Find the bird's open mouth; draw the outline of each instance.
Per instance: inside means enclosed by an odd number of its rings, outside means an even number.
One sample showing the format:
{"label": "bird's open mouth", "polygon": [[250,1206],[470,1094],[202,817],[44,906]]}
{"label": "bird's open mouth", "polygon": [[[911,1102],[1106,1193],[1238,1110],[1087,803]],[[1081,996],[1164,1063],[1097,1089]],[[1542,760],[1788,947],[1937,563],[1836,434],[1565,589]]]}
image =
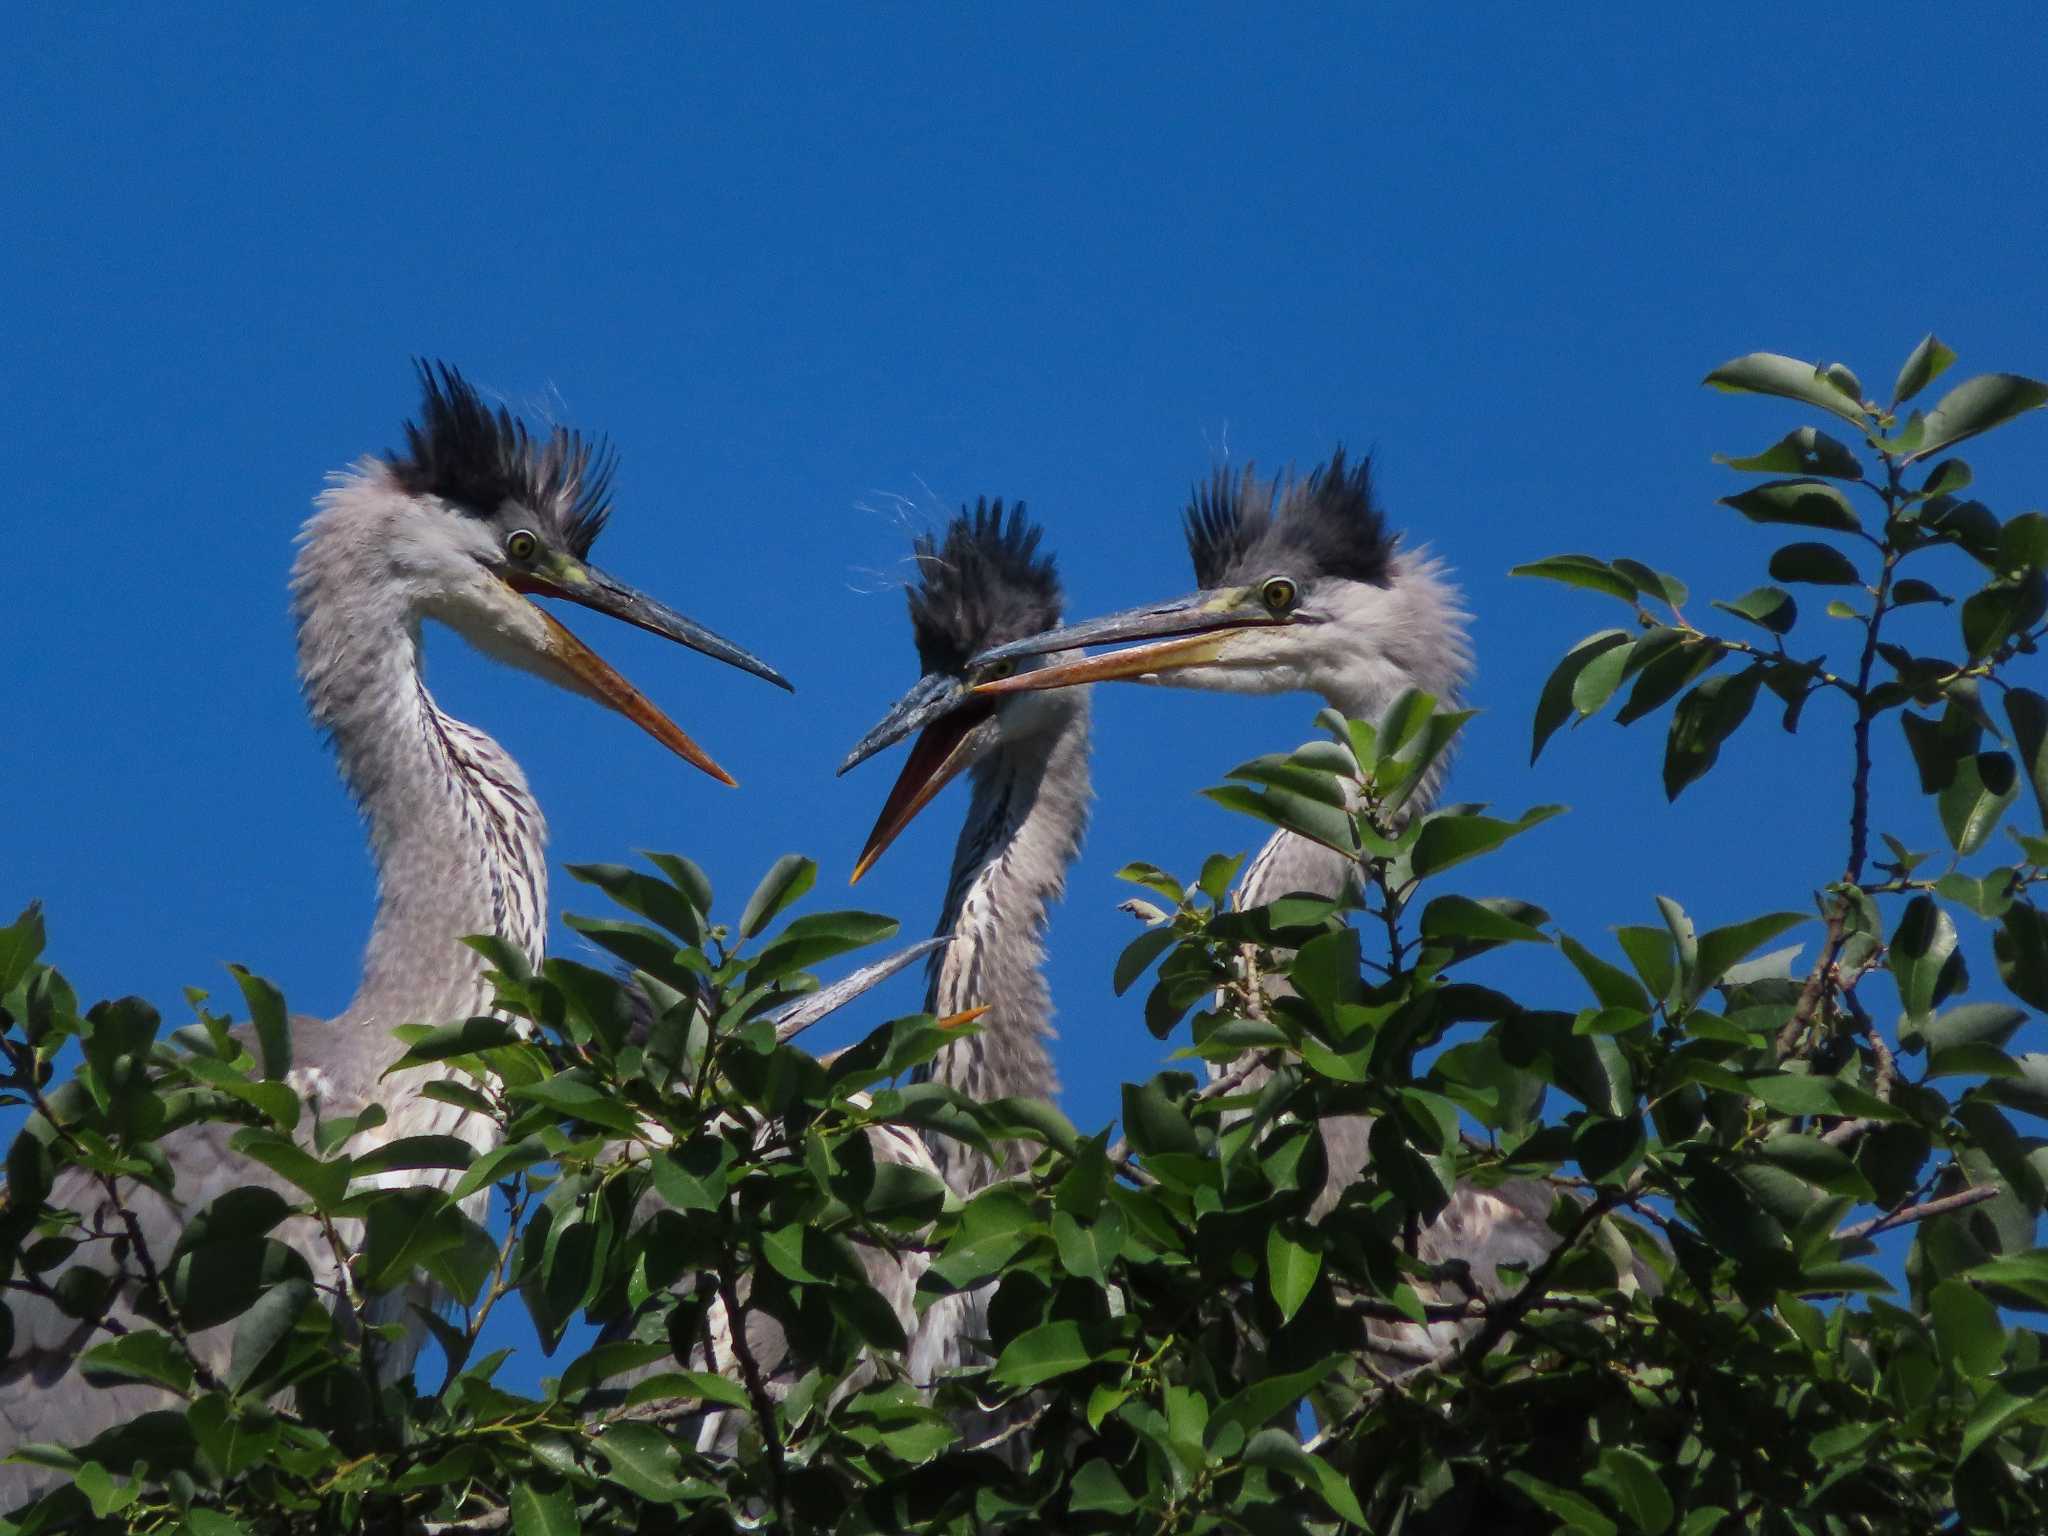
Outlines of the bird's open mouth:
{"label": "bird's open mouth", "polygon": [[976,727],[991,717],[997,706],[992,702],[968,700],[932,721],[918,736],[854,867],[849,883],[857,883],[909,823],[972,759],[969,738]]}

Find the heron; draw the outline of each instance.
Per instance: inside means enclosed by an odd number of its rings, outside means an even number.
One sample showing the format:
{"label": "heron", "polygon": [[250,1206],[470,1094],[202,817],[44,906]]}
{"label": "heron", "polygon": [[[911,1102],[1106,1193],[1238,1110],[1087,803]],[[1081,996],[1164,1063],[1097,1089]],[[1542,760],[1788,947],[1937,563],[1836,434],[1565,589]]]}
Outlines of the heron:
{"label": "heron", "polygon": [[[441,710],[422,676],[423,621],[435,620],[489,656],[619,712],[684,760],[729,786],[734,780],[660,709],[534,600],[543,596],[581,605],[788,688],[768,663],[591,564],[591,548],[609,519],[616,457],[606,442],[558,427],[535,433],[503,406],[494,410],[454,367],[418,361],[419,417],[404,426],[405,447],[366,457],[331,475],[301,533],[291,584],[301,691],[367,824],[378,898],[357,992],[333,1019],[293,1018],[291,1084],[326,1118],[353,1116],[375,1102],[389,1111],[382,1126],[359,1136],[351,1151],[409,1136],[443,1133],[484,1148],[496,1132],[487,1118],[424,1092],[445,1070],[434,1064],[380,1077],[396,1053],[390,1030],[407,1022],[446,1023],[492,1010],[484,959],[457,941],[470,934],[493,934],[539,965],[547,933],[544,819],[516,761],[489,736]],[[11,1295],[17,1342],[0,1375],[0,1453],[32,1440],[78,1446],[118,1422],[180,1400],[147,1385],[94,1386],[72,1368],[80,1351],[136,1321],[145,1281],[114,1200],[134,1216],[142,1246],[164,1261],[190,1216],[239,1185],[266,1186],[297,1202],[298,1189],[230,1148],[230,1124],[187,1128],[164,1140],[174,1193],[123,1180],[117,1188],[75,1168],[58,1178],[48,1202],[81,1218],[79,1261],[117,1261],[117,1284],[92,1316],[71,1317],[43,1297]],[[405,1341],[379,1351],[378,1373],[390,1381],[407,1373],[426,1331],[412,1310],[437,1299],[423,1280],[373,1299],[343,1326],[405,1322]],[[307,1220],[278,1229],[340,1314],[349,1313],[341,1259]],[[53,1477],[40,1468],[0,1466],[0,1506],[11,1507]],[[191,1338],[197,1360],[217,1375],[227,1364],[232,1324],[222,1323]],[[456,1172],[425,1170],[379,1174],[379,1182],[452,1186]]]}
{"label": "heron", "polygon": [[[917,577],[908,589],[909,616],[922,675],[842,762],[841,774],[915,731],[917,738],[852,871],[857,882],[920,811],[952,780],[966,773],[972,788],[936,930],[951,939],[929,962],[926,1010],[941,1018],[981,1010],[979,1032],[952,1041],[916,1074],[982,1102],[1015,1096],[1052,1100],[1059,1082],[1049,1050],[1052,1007],[1042,968],[1048,908],[1063,894],[1066,872],[1080,851],[1089,810],[1089,705],[1086,690],[1022,694],[993,701],[975,696],[970,685],[1009,667],[974,668],[969,659],[990,646],[1043,631],[1059,621],[1063,598],[1053,558],[1041,552],[1042,532],[1023,507],[983,498],[951,520],[942,540],[923,533],[912,547]],[[978,1357],[972,1341],[987,1337],[988,1290],[980,1288],[932,1304],[912,1340],[910,1374],[921,1384]],[[963,1198],[1030,1169],[1031,1149],[1021,1142],[1000,1143],[995,1156],[939,1134],[930,1149],[950,1187]],[[968,1427],[984,1434],[997,1426],[984,1416]]]}
{"label": "heron", "polygon": [[[1005,674],[974,683],[974,694],[998,699],[1110,680],[1246,694],[1315,693],[1348,718],[1378,719],[1401,694],[1416,688],[1449,705],[1459,700],[1473,668],[1466,613],[1445,565],[1425,547],[1409,546],[1390,528],[1375,493],[1370,455],[1352,460],[1341,449],[1307,474],[1261,478],[1252,466],[1216,469],[1192,494],[1184,524],[1198,591],[983,649],[968,665]],[[1488,1191],[1461,1183],[1443,1211],[1420,1232],[1419,1253],[1429,1261],[1463,1260],[1489,1296],[1512,1289],[1500,1266],[1533,1266],[1556,1247],[1548,1187],[1522,1179]],[[1256,908],[1292,892],[1341,899],[1358,889],[1358,865],[1342,853],[1283,829],[1257,852],[1235,889],[1236,905]],[[1368,1164],[1369,1117],[1345,1116],[1322,1123],[1331,1176],[1314,1213],[1326,1213]],[[1407,803],[1409,816],[1426,811],[1439,792],[1447,763],[1440,757]],[[1105,645],[1126,648],[1041,665],[1053,653]],[[1424,1336],[1432,1348],[1452,1342],[1458,1331],[1436,1326]],[[1244,1075],[1242,1091],[1255,1091],[1271,1074],[1263,1065]]]}

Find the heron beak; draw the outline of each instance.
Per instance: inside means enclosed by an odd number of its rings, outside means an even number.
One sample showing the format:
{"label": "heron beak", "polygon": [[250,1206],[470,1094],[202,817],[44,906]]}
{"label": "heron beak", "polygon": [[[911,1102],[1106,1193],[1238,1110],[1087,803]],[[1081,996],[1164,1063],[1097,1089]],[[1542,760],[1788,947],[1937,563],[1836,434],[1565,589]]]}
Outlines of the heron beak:
{"label": "heron beak", "polygon": [[[527,597],[544,596],[574,602],[734,665],[788,689],[791,685],[778,673],[750,653],[599,570],[565,556],[556,559],[545,571],[522,571],[503,574],[507,586]],[[533,605],[545,624],[542,650],[589,694],[632,721],[681,758],[728,786],[737,782],[648,698],[543,608]]]}
{"label": "heron beak", "polygon": [[925,805],[971,761],[970,733],[996,711],[995,703],[970,699],[958,679],[934,673],[922,679],[853,750],[838,770],[841,774],[920,727],[922,731],[884,805],[851,874],[849,883],[855,885]]}
{"label": "heron beak", "polygon": [[793,693],[793,684],[760,658],[595,567],[565,556],[557,558],[547,571],[515,572],[505,578],[516,591],[574,602],[737,667]]}
{"label": "heron beak", "polygon": [[1241,632],[1314,620],[1300,610],[1277,616],[1264,608],[1250,588],[1203,592],[1048,631],[981,653],[969,662],[970,671],[1005,661],[1091,646],[1151,642],[1095,656],[1076,658],[973,685],[970,691],[980,696],[1053,689],[1101,681],[1138,679],[1221,660],[1227,643]]}
{"label": "heron beak", "polygon": [[726,785],[736,787],[737,781],[728,773],[641,692],[545,610],[536,609],[546,626],[546,649],[551,659],[572,675],[598,699],[632,721],[680,757]]}

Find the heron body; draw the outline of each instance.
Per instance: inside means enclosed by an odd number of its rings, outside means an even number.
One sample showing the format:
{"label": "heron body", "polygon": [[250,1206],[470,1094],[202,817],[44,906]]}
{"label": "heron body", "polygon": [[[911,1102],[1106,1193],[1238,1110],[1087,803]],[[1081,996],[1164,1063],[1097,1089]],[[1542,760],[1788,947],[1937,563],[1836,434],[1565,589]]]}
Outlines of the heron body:
{"label": "heron body", "polygon": [[[939,1018],[983,1009],[977,1031],[949,1044],[917,1074],[982,1102],[1011,1097],[1053,1098],[1059,1083],[1049,1050],[1052,1007],[1042,968],[1047,908],[1063,894],[1066,871],[1079,852],[1089,810],[1089,710],[1086,692],[1025,693],[998,702],[976,698],[967,690],[983,674],[968,664],[977,651],[1056,624],[1062,599],[1053,561],[1039,553],[1041,530],[1027,522],[1022,508],[984,501],[953,519],[942,540],[921,536],[914,550],[918,576],[909,589],[910,614],[923,677],[849,756],[841,772],[915,730],[917,739],[856,866],[856,880],[947,782],[965,772],[972,787],[936,931],[951,938],[931,962],[926,1009]],[[928,1308],[914,1337],[909,1364],[913,1380],[923,1384],[979,1357],[972,1341],[987,1336],[986,1287],[941,1298]],[[993,1157],[949,1137],[933,1136],[930,1151],[952,1190],[964,1197],[1029,1170],[1030,1148],[1004,1142]],[[968,1432],[985,1435],[996,1421],[979,1415]]]}
{"label": "heron body", "polygon": [[[973,660],[978,667],[1008,666],[1084,646],[1125,644],[1126,648],[1035,667],[976,686],[992,697],[1111,680],[1252,694],[1311,691],[1349,718],[1378,719],[1403,692],[1418,688],[1446,705],[1458,702],[1473,668],[1465,612],[1443,566],[1424,549],[1406,547],[1388,527],[1373,493],[1369,458],[1347,462],[1342,450],[1307,476],[1262,480],[1251,471],[1219,471],[1195,492],[1185,523],[1199,591],[987,649]],[[1487,1191],[1460,1185],[1445,1210],[1419,1234],[1423,1258],[1464,1260],[1489,1294],[1505,1290],[1500,1267],[1533,1264],[1557,1246],[1546,1221],[1551,1191],[1526,1181]],[[1294,892],[1337,899],[1357,889],[1359,866],[1346,855],[1283,829],[1264,845],[1240,879],[1236,904],[1253,908]],[[1315,1213],[1327,1212],[1369,1164],[1370,1117],[1349,1116],[1322,1122],[1330,1176]],[[1445,765],[1440,758],[1407,803],[1405,815],[1421,814],[1439,794]],[[1248,1091],[1271,1075],[1263,1066],[1244,1077]],[[1428,1330],[1439,1345],[1457,1335],[1452,1327]]]}
{"label": "heron body", "polygon": [[[603,448],[562,429],[536,439],[507,412],[490,410],[454,369],[422,366],[423,404],[405,450],[363,459],[332,477],[303,530],[292,582],[301,682],[312,718],[333,743],[342,777],[365,816],[377,880],[377,905],[356,996],[334,1019],[294,1018],[292,1083],[320,1117],[352,1117],[376,1103],[387,1118],[348,1144],[354,1153],[404,1137],[445,1133],[484,1147],[496,1134],[489,1120],[421,1091],[445,1070],[431,1065],[380,1076],[399,1052],[390,1032],[398,1024],[451,1022],[490,1010],[484,960],[458,941],[471,933],[495,934],[538,965],[546,933],[545,823],[517,763],[488,736],[442,711],[423,681],[421,623],[437,619],[488,654],[618,709],[688,760],[725,779],[696,743],[527,596],[563,596],[780,682],[766,664],[587,564],[587,555],[608,514],[611,461]],[[75,1446],[137,1414],[182,1401],[151,1386],[95,1387],[73,1368],[82,1349],[146,1320],[138,1310],[145,1280],[115,1197],[158,1266],[167,1260],[187,1222],[218,1196],[243,1185],[267,1186],[298,1206],[303,1192],[229,1146],[234,1126],[209,1123],[172,1134],[161,1145],[176,1182],[171,1195],[125,1180],[113,1187],[75,1167],[58,1178],[48,1203],[80,1214],[84,1238],[71,1262],[116,1266],[116,1284],[98,1313],[74,1319],[40,1296],[11,1296],[17,1343],[0,1374],[0,1451],[34,1440]],[[360,1224],[339,1222],[342,1253],[308,1216],[292,1216],[273,1233],[295,1252],[345,1329],[395,1320],[408,1324],[403,1342],[379,1349],[379,1374],[388,1381],[408,1371],[426,1331],[412,1309],[439,1299],[421,1279],[371,1299],[357,1314],[343,1266]],[[10,1507],[55,1477],[40,1468],[0,1465],[0,1507]],[[217,1375],[227,1366],[232,1320],[191,1336],[196,1362]],[[454,1170],[387,1171],[375,1184],[451,1187]]]}

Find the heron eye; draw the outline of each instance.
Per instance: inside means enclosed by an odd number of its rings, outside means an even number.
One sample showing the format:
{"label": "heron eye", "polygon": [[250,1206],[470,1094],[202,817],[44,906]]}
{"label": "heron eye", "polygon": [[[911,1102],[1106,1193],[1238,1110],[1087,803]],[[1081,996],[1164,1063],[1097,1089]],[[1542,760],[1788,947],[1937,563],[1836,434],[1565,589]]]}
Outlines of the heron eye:
{"label": "heron eye", "polygon": [[1002,659],[986,664],[980,669],[979,681],[985,682],[1000,680],[1014,674],[1017,668],[1017,662],[1013,659]]}
{"label": "heron eye", "polygon": [[1261,597],[1266,606],[1275,613],[1284,613],[1295,605],[1298,594],[1296,585],[1292,580],[1282,577],[1274,577],[1266,581],[1261,588]]}
{"label": "heron eye", "polygon": [[508,556],[516,561],[524,562],[533,558],[539,546],[537,536],[529,530],[521,529],[514,531],[507,536],[504,547]]}

